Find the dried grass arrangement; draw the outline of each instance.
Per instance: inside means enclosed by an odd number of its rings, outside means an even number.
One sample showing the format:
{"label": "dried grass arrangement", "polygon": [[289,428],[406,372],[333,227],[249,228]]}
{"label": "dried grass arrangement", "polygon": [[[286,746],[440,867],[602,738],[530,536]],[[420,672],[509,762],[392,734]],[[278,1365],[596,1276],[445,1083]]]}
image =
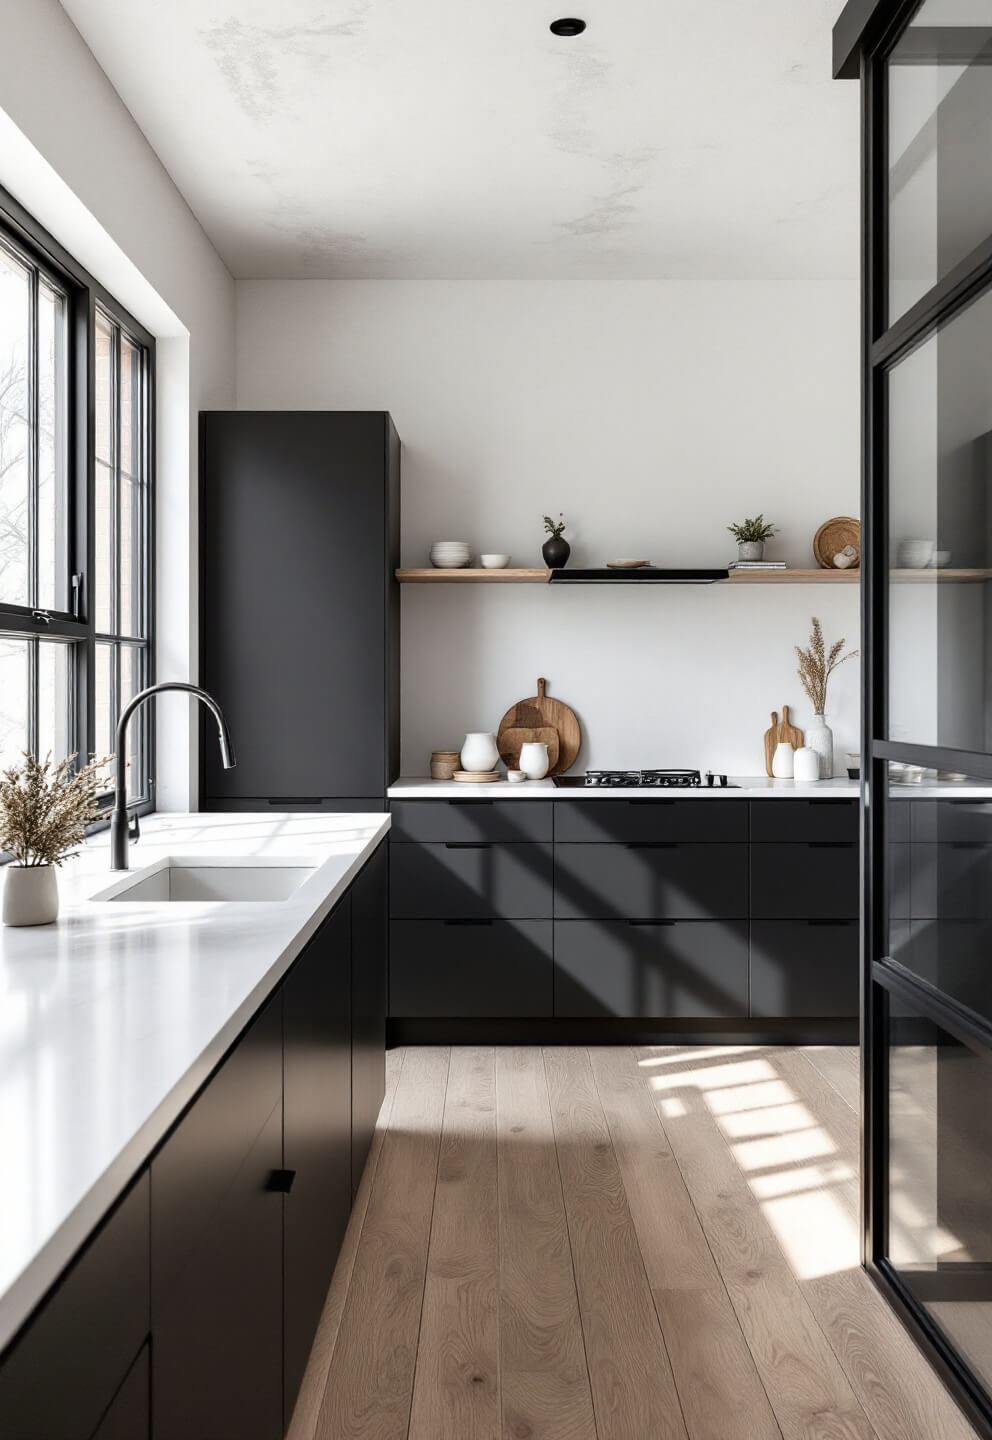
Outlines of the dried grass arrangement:
{"label": "dried grass arrangement", "polygon": [[839,665],[858,655],[858,650],[853,650],[844,655],[840,655],[846,642],[844,638],[838,640],[826,652],[821,623],[817,617],[812,617],[809,647],[805,650],[795,647],[799,663],[798,670],[799,677],[816,715],[824,715],[826,708],[828,678]]}
{"label": "dried grass arrangement", "polygon": [[0,774],[0,852],[12,853],[15,865],[23,867],[60,866],[85,838],[86,827],[98,818],[98,797],[105,784],[104,768],[111,757],[93,761],[80,769],[74,768],[75,754],[53,766],[50,755],[43,762],[26,752],[23,766],[9,768]]}

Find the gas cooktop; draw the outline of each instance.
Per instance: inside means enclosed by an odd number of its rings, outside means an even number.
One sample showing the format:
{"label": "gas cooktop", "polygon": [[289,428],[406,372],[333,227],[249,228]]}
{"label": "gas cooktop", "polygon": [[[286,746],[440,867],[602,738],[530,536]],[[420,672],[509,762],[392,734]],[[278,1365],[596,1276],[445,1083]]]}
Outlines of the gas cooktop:
{"label": "gas cooktop", "polygon": [[592,770],[580,775],[562,775],[553,777],[554,785],[564,788],[699,788],[740,788],[729,784],[727,775],[707,771],[704,777],[698,770],[678,769],[606,770]]}

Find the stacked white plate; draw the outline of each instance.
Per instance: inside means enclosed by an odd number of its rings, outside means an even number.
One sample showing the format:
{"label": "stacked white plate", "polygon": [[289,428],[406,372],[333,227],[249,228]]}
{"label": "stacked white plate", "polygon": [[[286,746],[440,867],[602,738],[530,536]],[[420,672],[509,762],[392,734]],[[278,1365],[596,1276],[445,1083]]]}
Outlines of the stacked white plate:
{"label": "stacked white plate", "polygon": [[468,565],[471,552],[468,544],[460,541],[440,541],[432,544],[430,551],[431,564],[436,568],[463,568]]}

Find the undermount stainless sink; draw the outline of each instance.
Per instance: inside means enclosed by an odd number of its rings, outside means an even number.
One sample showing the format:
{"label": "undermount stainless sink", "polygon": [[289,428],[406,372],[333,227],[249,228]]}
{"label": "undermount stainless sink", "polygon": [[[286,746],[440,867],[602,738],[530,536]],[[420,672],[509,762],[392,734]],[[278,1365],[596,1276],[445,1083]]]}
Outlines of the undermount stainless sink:
{"label": "undermount stainless sink", "polygon": [[232,859],[207,857],[175,858],[171,857],[134,872],[128,872],[91,899],[98,901],[108,901],[156,903],[171,902],[199,903],[206,902],[277,902],[289,899],[314,872],[315,865],[307,860],[261,861],[256,858]]}

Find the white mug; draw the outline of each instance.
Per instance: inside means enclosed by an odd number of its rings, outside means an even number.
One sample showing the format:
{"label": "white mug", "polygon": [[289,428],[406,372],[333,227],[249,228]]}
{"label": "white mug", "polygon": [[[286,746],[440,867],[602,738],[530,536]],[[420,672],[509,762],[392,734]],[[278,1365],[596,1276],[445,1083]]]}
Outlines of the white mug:
{"label": "white mug", "polygon": [[543,742],[526,742],[521,746],[520,755],[520,769],[529,779],[538,780],[543,778],[548,774],[549,764],[548,745]]}

